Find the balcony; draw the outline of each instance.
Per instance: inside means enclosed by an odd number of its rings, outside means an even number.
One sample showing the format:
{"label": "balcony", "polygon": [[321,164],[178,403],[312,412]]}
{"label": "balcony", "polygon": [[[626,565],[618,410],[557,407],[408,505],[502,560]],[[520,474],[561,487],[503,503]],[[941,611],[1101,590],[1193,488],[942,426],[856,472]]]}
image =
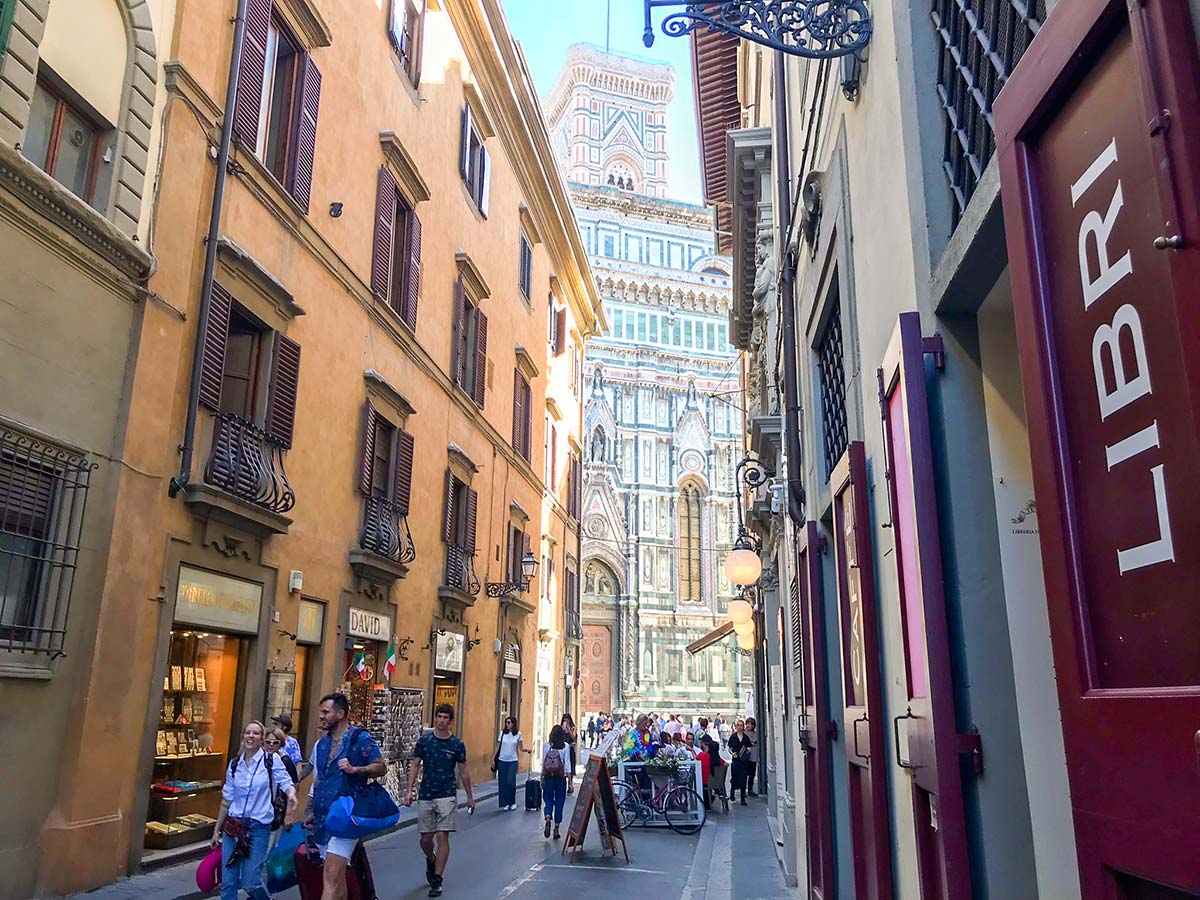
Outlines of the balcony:
{"label": "balcony", "polygon": [[204,470],[203,482],[188,485],[186,502],[203,517],[232,525],[259,537],[287,533],[291,520],[284,515],[295,506],[296,496],[287,478],[283,462],[284,445],[270,437],[257,425],[232,413],[224,413],[214,416],[210,456]]}
{"label": "balcony", "polygon": [[445,572],[443,583],[439,588],[439,597],[460,612],[474,605],[475,598],[482,587],[474,568],[474,554],[468,553],[466,549],[453,544],[447,544]]}
{"label": "balcony", "polygon": [[350,565],[357,574],[368,580],[379,584],[388,585],[407,575],[408,566],[417,556],[405,514],[396,505],[382,497],[370,497],[365,502],[362,528],[359,536],[358,547],[350,552]]}
{"label": "balcony", "polygon": [[581,617],[578,608],[567,608],[565,615],[566,638],[570,640],[582,640],[582,635]]}

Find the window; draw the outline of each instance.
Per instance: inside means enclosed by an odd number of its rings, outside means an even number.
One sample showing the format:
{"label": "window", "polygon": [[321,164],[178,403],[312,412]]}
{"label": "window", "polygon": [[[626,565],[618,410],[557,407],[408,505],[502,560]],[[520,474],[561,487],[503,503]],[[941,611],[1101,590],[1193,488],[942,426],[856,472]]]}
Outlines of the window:
{"label": "window", "polygon": [[518,583],[524,581],[521,562],[525,556],[531,554],[531,540],[529,534],[525,533],[516,523],[510,523],[508,529],[508,535],[506,555],[505,580]]}
{"label": "window", "polygon": [[[568,514],[577,520],[580,519],[582,487],[582,464],[578,455],[572,451],[570,455],[567,488],[567,508]],[[602,458],[597,460],[601,462]]]}
{"label": "window", "polygon": [[680,683],[682,675],[682,662],[679,650],[668,650],[666,651],[667,669],[667,684],[676,685]]}
{"label": "window", "polygon": [[532,247],[526,235],[521,232],[519,243],[519,287],[522,295],[526,301],[530,301],[532,294],[532,270],[533,258]]}
{"label": "window", "polygon": [[688,321],[684,323],[684,346],[688,348],[693,348],[693,322]]}
{"label": "window", "polygon": [[16,6],[16,0],[0,0],[0,58],[1,60],[6,49]]}
{"label": "window", "polygon": [[484,408],[486,389],[487,317],[466,294],[464,283],[461,277],[456,281],[452,328],[452,348],[451,371],[454,383],[471,396],[474,402],[480,409]]}
{"label": "window", "polygon": [[528,382],[519,370],[514,369],[513,429],[512,434],[512,447],[527,461],[531,460],[531,407],[532,401],[531,388]]}
{"label": "window", "polygon": [[39,77],[31,103],[30,116],[22,149],[26,157],[82,200],[90,204],[95,200],[97,176],[102,155],[112,150],[104,137],[104,133],[95,121]]}
{"label": "window", "polygon": [[700,549],[701,531],[701,498],[699,488],[694,484],[686,484],[680,492],[678,517],[679,553],[679,596],[681,600],[696,602],[702,600]]}
{"label": "window", "polygon": [[0,431],[0,649],[43,654],[55,659],[64,653],[68,609],[74,572],[79,552],[80,532],[89,479],[94,466],[86,460],[11,431]]}
{"label": "window", "polygon": [[551,300],[551,315],[552,325],[551,330],[552,338],[549,346],[554,357],[560,356],[565,352],[569,337],[567,323],[567,311],[566,307],[555,310],[552,297]]}
{"label": "window", "polygon": [[557,430],[548,414],[545,421],[546,430],[545,435],[544,460],[544,483],[553,493],[557,488]]}
{"label": "window", "polygon": [[250,0],[234,112],[234,136],[243,145],[250,148],[306,213],[309,208],[317,131],[321,76],[311,57],[279,17],[273,14],[271,0]]}
{"label": "window", "polygon": [[425,0],[391,0],[388,33],[393,47],[399,55],[401,66],[414,87],[419,85],[421,69],[421,56],[423,44],[425,9]]}
{"label": "window", "polygon": [[604,256],[611,258],[615,257],[615,248],[614,237],[610,235],[604,237]]}
{"label": "window", "polygon": [[645,343],[647,339],[647,318],[645,313],[638,313],[637,320],[637,339],[639,343]]}
{"label": "window", "polygon": [[652,343],[658,343],[659,317],[655,315],[651,315],[649,322],[649,338]]}
{"label": "window", "polygon": [[816,348],[819,379],[820,401],[823,446],[826,475],[830,474],[848,446],[848,433],[845,388],[845,378],[840,305],[834,297],[834,308]]}
{"label": "window", "polygon": [[487,218],[489,200],[491,167],[489,154],[484,145],[484,140],[472,116],[470,104],[463,104],[460,158],[460,173],[472,200],[483,216]]}
{"label": "window", "polygon": [[476,554],[477,538],[477,493],[458,477],[448,468],[445,473],[443,531],[442,538],[446,546],[446,561],[444,584],[472,595],[478,593],[480,586],[474,568],[473,559]]}
{"label": "window", "polygon": [[359,483],[359,491],[366,499],[360,542],[361,549],[404,563],[412,561],[416,555],[406,521],[409,510],[415,449],[413,437],[392,423],[368,399],[364,406]]}
{"label": "window", "polygon": [[371,287],[374,295],[398,314],[408,327],[415,331],[420,288],[422,230],[420,221],[415,212],[400,194],[397,184],[386,166],[381,166],[378,173],[377,200],[371,274]]}

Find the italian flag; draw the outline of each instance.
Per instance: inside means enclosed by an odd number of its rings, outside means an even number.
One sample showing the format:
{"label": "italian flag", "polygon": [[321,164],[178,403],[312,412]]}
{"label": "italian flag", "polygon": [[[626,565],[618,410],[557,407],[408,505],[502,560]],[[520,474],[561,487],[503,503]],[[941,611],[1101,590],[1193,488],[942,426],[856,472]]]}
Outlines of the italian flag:
{"label": "italian flag", "polygon": [[389,683],[396,664],[396,654],[394,638],[389,644],[386,652],[385,659],[382,669],[382,680],[384,684]]}
{"label": "italian flag", "polygon": [[363,650],[358,650],[353,660],[353,666],[360,678],[364,673],[367,667],[365,660],[365,654]]}

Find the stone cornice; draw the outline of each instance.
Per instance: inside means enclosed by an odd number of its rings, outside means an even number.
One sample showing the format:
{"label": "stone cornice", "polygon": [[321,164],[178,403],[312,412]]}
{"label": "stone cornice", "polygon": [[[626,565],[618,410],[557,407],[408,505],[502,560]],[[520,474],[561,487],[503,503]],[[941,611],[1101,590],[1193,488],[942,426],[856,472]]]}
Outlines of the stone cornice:
{"label": "stone cornice", "polygon": [[466,251],[459,248],[455,256],[459,275],[463,280],[467,295],[473,300],[478,301],[491,296],[491,291],[483,277],[482,273]]}
{"label": "stone cornice", "polygon": [[539,375],[539,371],[532,357],[522,344],[518,343],[514,347],[517,367],[527,380],[532,381]]}
{"label": "stone cornice", "polygon": [[397,183],[410,206],[429,200],[431,195],[429,187],[420,174],[415,163],[393,131],[384,129],[380,134],[380,140],[384,155],[390,169],[396,177]]}
{"label": "stone cornice", "polygon": [[553,271],[559,276],[579,330],[586,338],[599,333],[607,326],[573,210],[545,124],[534,83],[523,55],[510,33],[500,0],[444,0],[443,5],[452,21],[479,90],[494,118],[495,127],[533,216],[540,226]]}
{"label": "stone cornice", "polygon": [[541,235],[539,230],[528,207],[524,204],[520,204],[519,209],[519,215],[522,227],[525,231],[527,238],[534,244],[538,244],[542,243]]}
{"label": "stone cornice", "polygon": [[218,253],[230,268],[250,282],[269,298],[282,316],[292,318],[305,315],[305,311],[295,300],[293,295],[278,279],[247,251],[229,237],[222,235],[218,240]]}
{"label": "stone cornice", "polygon": [[611,209],[625,215],[648,219],[657,219],[709,231],[714,227],[712,209],[658,199],[605,186],[584,185],[572,182],[570,186],[571,193],[577,204],[586,208]]}
{"label": "stone cornice", "polygon": [[416,413],[415,409],[407,398],[378,372],[373,369],[364,370],[364,379],[368,385],[372,389],[393,406],[404,418]]}
{"label": "stone cornice", "polygon": [[122,277],[141,286],[150,277],[156,265],[154,258],[94,209],[85,203],[6,143],[0,142],[0,195],[6,214],[18,220],[23,229],[49,243],[58,252],[77,258],[77,262],[95,268],[96,259],[90,259],[80,251],[85,250],[115,270]]}
{"label": "stone cornice", "polygon": [[333,40],[332,32],[312,0],[274,0],[274,6],[293,29],[306,49],[330,46]]}

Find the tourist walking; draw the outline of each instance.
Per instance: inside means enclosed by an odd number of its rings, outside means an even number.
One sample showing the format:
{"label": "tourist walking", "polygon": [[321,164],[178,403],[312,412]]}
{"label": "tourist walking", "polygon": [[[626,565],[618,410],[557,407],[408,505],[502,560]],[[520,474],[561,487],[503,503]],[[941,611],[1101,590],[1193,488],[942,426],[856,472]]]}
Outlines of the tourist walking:
{"label": "tourist walking", "polygon": [[587,740],[586,747],[591,748],[596,745],[596,733],[597,733],[595,717],[590,715],[586,726]]}
{"label": "tourist walking", "polygon": [[346,900],[347,868],[357,842],[356,838],[332,836],[326,830],[326,819],[334,802],[341,797],[354,795],[366,786],[369,779],[385,776],[387,767],[377,743],[365,729],[352,726],[349,721],[349,701],[345,694],[336,691],[322,698],[318,709],[320,728],[325,734],[315,743],[309,765],[314,775],[314,784],[309,796],[305,826],[311,830],[315,847],[323,862],[323,883],[322,900]]}
{"label": "tourist walking", "polygon": [[413,787],[424,769],[418,797],[418,828],[421,848],[426,858],[426,876],[431,897],[441,896],[444,876],[450,850],[450,834],[456,830],[457,784],[459,778],[467,797],[468,811],[473,812],[476,805],[469,773],[466,763],[467,755],[464,742],[450,731],[454,716],[453,706],[444,702],[435,708],[433,731],[425,731],[417,741],[409,768],[405,806],[413,803]]}
{"label": "tourist walking", "polygon": [[731,774],[732,778],[732,791],[734,795],[741,791],[740,801],[741,805],[746,805],[747,775],[752,743],[746,732],[746,721],[740,717],[735,720],[733,733],[729,737],[728,745],[732,756]]}
{"label": "tourist walking", "polygon": [[274,754],[286,769],[294,784],[298,785],[300,780],[297,765],[290,755],[286,751],[286,743],[288,736],[282,727],[275,726],[267,729],[263,741],[263,745],[266,752]]}
{"label": "tourist walking", "polygon": [[276,789],[283,792],[287,797],[286,820],[290,823],[296,807],[296,794],[292,778],[273,752],[264,750],[265,727],[258,721],[251,721],[245,726],[240,750],[227,767],[219,812],[211,842],[213,849],[220,845],[222,866],[221,900],[237,900],[240,890],[256,900],[269,900],[270,895],[263,880],[263,868],[268,852],[275,812],[272,795]]}
{"label": "tourist walking", "polygon": [[510,811],[516,808],[516,779],[519,766],[520,752],[531,753],[523,744],[523,734],[519,731],[516,719],[510,716],[505,719],[502,732],[498,735],[496,752],[493,760],[492,771],[498,773],[498,804],[500,809]]}
{"label": "tourist walking", "polygon": [[292,736],[293,726],[293,721],[290,715],[282,714],[273,717],[271,721],[282,729],[285,735],[284,752],[298,768],[304,761],[303,750],[298,740]]}
{"label": "tourist walking", "polygon": [[570,713],[564,713],[560,721],[569,750],[571,764],[566,771],[567,785],[566,790],[568,794],[573,794],[574,770],[574,763],[577,758],[576,746],[577,747],[578,730]]}
{"label": "tourist walking", "polygon": [[553,727],[544,746],[541,770],[542,786],[545,808],[544,836],[550,839],[552,826],[554,839],[560,838],[560,828],[567,789],[568,779],[567,773],[573,769],[574,763],[572,749],[562,725]]}
{"label": "tourist walking", "polygon": [[757,797],[754,787],[758,760],[758,736],[755,717],[747,717],[744,737],[749,741],[749,748],[750,752],[747,758],[746,775],[746,784],[747,792],[750,797]]}

